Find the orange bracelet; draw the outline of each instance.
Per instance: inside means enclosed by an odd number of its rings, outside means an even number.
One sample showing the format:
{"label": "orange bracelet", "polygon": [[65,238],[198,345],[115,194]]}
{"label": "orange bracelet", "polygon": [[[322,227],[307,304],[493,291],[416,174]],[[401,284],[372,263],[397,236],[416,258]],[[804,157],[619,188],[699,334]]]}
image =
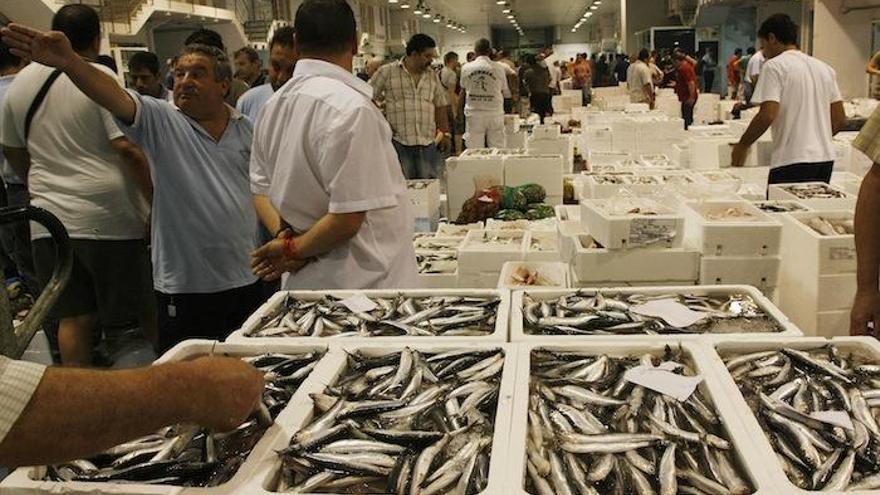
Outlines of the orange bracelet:
{"label": "orange bracelet", "polygon": [[295,242],[295,238],[291,237],[284,240],[284,252],[286,257],[295,260],[298,258],[298,250]]}

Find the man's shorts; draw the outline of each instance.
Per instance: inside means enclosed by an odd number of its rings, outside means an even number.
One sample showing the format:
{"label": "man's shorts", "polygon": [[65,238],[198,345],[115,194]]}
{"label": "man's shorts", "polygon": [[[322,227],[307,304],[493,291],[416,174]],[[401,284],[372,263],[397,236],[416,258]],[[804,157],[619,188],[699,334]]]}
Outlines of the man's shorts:
{"label": "man's shorts", "polygon": [[[50,313],[55,317],[60,318],[97,314],[100,326],[105,329],[119,328],[123,329],[136,327],[147,297],[152,295],[152,280],[150,260],[145,240],[94,240],[72,239],[73,266],[70,278]],[[49,282],[55,265],[55,244],[50,238],[33,240],[34,261],[38,279],[43,288]]]}

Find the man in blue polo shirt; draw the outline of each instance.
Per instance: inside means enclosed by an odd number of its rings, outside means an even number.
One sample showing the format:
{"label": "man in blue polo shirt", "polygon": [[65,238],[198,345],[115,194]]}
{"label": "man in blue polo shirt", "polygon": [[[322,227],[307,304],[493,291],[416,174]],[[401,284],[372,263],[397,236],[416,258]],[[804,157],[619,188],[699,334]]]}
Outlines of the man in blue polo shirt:
{"label": "man in blue polo shirt", "polygon": [[260,302],[260,290],[250,270],[249,254],[255,246],[256,216],[251,198],[248,171],[253,128],[250,121],[223,101],[233,76],[229,60],[219,49],[204,45],[189,45],[182,50],[175,70],[174,101],[177,106],[122,89],[113,78],[86,62],[72,50],[69,40],[60,32],[42,32],[14,24],[3,30],[4,39],[19,53],[34,61],[61,69],[85,94],[110,111],[117,119],[123,132],[146,151],[153,169],[154,183],[152,254],[154,282],[159,310],[160,348],[164,350],[187,338],[223,338],[239,326]]}

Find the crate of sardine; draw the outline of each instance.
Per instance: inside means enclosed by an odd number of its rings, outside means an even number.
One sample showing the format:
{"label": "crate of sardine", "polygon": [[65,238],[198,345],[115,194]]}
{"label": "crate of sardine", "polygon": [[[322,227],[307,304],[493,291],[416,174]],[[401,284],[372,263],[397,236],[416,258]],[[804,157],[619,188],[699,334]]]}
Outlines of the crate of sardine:
{"label": "crate of sardine", "polygon": [[249,343],[322,342],[330,340],[340,343],[379,339],[383,341],[418,341],[503,342],[507,340],[510,303],[509,291],[503,290],[468,289],[414,289],[397,291],[379,290],[349,291],[281,291],[275,294],[245,321],[241,329],[230,335],[226,342]]}
{"label": "crate of sardine", "polygon": [[851,209],[855,207],[856,196],[848,193],[839,187],[821,182],[808,182],[804,183],[769,185],[768,190],[769,200],[795,200],[816,211]]}
{"label": "crate of sardine", "polygon": [[783,250],[788,258],[786,263],[797,267],[797,274],[809,279],[814,279],[820,275],[828,275],[846,273],[854,273],[856,269],[856,257],[854,215],[851,209],[839,211],[807,212],[792,213],[781,217],[783,225]]}
{"label": "crate of sardine", "polygon": [[581,203],[581,222],[584,228],[595,240],[608,249],[632,248],[636,247],[675,248],[681,246],[684,236],[684,217],[672,208],[650,198],[639,198],[625,195],[605,200],[588,200]]}
{"label": "crate of sardine", "polygon": [[816,492],[875,494],[880,490],[880,425],[880,347],[875,339],[845,337],[830,339],[815,338],[754,341],[725,341],[716,343],[714,360],[723,365],[718,377],[730,389],[728,405],[744,412],[739,415],[749,436],[755,440],[755,454],[769,461],[768,468],[780,492],[795,493]]}
{"label": "crate of sardine", "polygon": [[724,285],[716,286],[701,286],[659,287],[638,287],[566,290],[536,288],[514,291],[511,297],[511,342],[569,342],[577,338],[628,337],[663,340],[671,338],[707,340],[737,336],[802,336],[802,332],[756,288],[750,286]]}
{"label": "crate of sardine", "polygon": [[511,435],[509,488],[505,493],[521,495],[580,494],[737,494],[769,493],[766,478],[750,458],[750,446],[737,420],[722,414],[718,404],[725,401],[724,390],[708,380],[709,371],[700,355],[708,350],[700,344],[672,340],[668,343],[600,340],[586,345],[540,344],[520,346]]}
{"label": "crate of sardine", "polygon": [[416,259],[421,287],[428,288],[454,288],[458,287],[458,252],[454,250],[416,250]]}
{"label": "crate of sardine", "polygon": [[260,459],[269,454],[272,444],[285,436],[281,424],[296,420],[301,413],[294,404],[317,389],[307,382],[308,377],[324,365],[327,347],[322,345],[304,345],[270,346],[225,344],[204,340],[194,340],[181,343],[163,356],[157,363],[193,360],[205,356],[237,357],[251,364],[264,373],[266,383],[260,408],[247,421],[231,432],[214,432],[193,425],[174,425],[114,447],[92,457],[55,465],[18,469],[0,484],[0,493],[102,493],[118,495],[171,494],[184,490],[205,495],[236,493],[249,483]]}
{"label": "crate of sardine", "polygon": [[300,424],[290,425],[288,439],[274,446],[275,454],[264,461],[247,493],[352,494],[500,494],[508,471],[506,463],[517,356],[510,346],[503,344],[467,344],[447,346],[395,346],[343,346],[330,351],[335,367],[320,379],[327,386],[299,405],[308,415]]}

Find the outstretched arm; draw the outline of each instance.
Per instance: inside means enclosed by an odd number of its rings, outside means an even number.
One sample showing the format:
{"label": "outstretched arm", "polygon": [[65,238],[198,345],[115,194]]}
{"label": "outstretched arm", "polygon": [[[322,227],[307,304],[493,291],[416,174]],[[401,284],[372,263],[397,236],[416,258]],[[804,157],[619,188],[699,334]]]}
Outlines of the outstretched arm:
{"label": "outstretched arm", "polygon": [[259,372],[237,358],[203,358],[190,362],[172,363],[134,370],[108,371],[62,368],[48,368],[26,408],[0,445],[0,466],[16,466],[55,463],[81,458],[104,450],[120,443],[149,434],[164,426],[179,423],[196,424],[221,431],[228,431],[239,426],[258,405],[263,388],[263,381]]}
{"label": "outstretched arm", "polygon": [[66,36],[58,31],[44,32],[14,23],[0,30],[3,42],[9,45],[13,54],[62,70],[80,90],[97,103],[109,111],[126,124],[131,125],[134,121],[136,113],[136,104],[128,93],[118,84],[114,78],[88,63],[75,52]]}

